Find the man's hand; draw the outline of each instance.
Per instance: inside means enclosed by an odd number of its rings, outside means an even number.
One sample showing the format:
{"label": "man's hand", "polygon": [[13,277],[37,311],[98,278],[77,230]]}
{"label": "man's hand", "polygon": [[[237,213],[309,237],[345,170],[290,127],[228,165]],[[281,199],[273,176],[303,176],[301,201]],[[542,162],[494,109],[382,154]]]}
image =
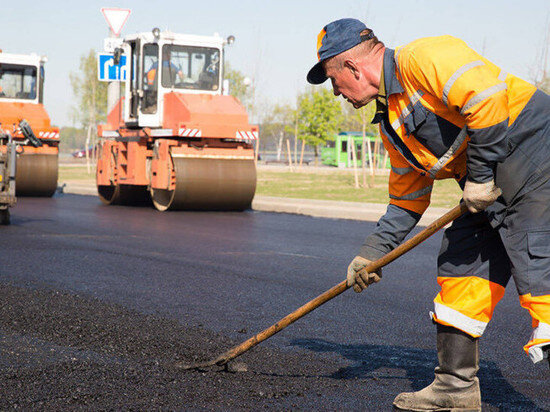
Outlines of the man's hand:
{"label": "man's hand", "polygon": [[371,283],[379,282],[382,276],[381,268],[376,272],[371,273],[367,273],[364,269],[371,261],[360,256],[356,256],[353,260],[348,267],[347,274],[347,283],[348,287],[353,286],[354,291],[358,293],[362,291],[368,287]]}
{"label": "man's hand", "polygon": [[467,180],[466,181],[463,193],[463,198],[464,202],[471,213],[477,213],[482,211],[495,202],[498,197],[502,194],[502,191],[495,185],[494,180],[484,183],[477,183]]}

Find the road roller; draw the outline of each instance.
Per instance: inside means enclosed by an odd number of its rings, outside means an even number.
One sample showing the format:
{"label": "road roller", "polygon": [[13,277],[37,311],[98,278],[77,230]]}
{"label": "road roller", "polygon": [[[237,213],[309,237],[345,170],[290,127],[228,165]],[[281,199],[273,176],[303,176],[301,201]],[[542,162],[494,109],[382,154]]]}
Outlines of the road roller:
{"label": "road roller", "polygon": [[126,56],[124,96],[116,102],[107,117],[107,123],[98,127],[99,153],[96,171],[98,196],[106,204],[133,205],[152,205],[159,210],[230,210],[241,211],[250,207],[256,189],[256,171],[253,142],[258,139],[258,127],[250,124],[246,110],[236,97],[229,95],[228,81],[224,81],[223,72],[224,47],[234,41],[234,37],[204,36],[171,33],[156,28],[149,32],[131,35],[121,39],[120,46],[114,52],[114,61]]}
{"label": "road roller", "polygon": [[[16,196],[52,196],[57,189],[58,171],[59,128],[51,126],[50,118],[43,104],[45,74],[44,67],[47,58],[35,54],[25,55],[3,53],[0,49],[0,133],[9,133],[17,146]],[[0,143],[0,151],[6,152],[5,143]]]}
{"label": "road roller", "polygon": [[15,186],[16,166],[17,146],[9,133],[0,132],[0,142],[2,145],[2,151],[0,151],[0,225],[8,225],[10,222],[10,208],[16,203]]}

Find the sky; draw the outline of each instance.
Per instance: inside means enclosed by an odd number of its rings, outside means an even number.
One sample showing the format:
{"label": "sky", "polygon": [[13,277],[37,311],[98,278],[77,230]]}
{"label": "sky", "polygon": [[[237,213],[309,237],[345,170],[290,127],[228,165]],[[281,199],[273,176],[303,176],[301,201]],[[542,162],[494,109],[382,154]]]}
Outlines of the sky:
{"label": "sky", "polygon": [[35,53],[47,56],[45,94],[45,104],[54,125],[73,126],[70,113],[75,103],[69,80],[70,73],[78,73],[80,57],[92,49],[102,51],[104,38],[108,36],[108,26],[100,11],[102,7],[130,8],[131,13],[122,31],[122,36],[139,32],[145,32],[157,27],[179,33],[207,35],[218,33],[222,36],[234,35],[237,41],[227,49],[226,58],[232,66],[252,79],[256,88],[258,103],[294,104],[297,95],[307,87],[305,76],[316,60],[316,40],[318,32],[330,21],[345,17],[353,17],[362,20],[389,47],[393,48],[421,37],[449,34],[460,38],[505,70],[531,81],[537,69],[541,69],[543,52],[550,29],[550,0],[463,0],[459,1],[431,0],[280,0],[198,1],[178,0],[120,1],[0,0],[3,19],[0,28],[0,47],[4,52],[23,54]]}

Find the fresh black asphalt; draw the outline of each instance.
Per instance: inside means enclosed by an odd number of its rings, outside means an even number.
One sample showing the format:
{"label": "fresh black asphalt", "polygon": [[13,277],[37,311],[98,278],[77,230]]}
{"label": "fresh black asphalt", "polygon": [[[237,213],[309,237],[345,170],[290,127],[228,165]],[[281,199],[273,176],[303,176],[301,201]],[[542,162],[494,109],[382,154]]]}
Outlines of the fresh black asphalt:
{"label": "fresh black asphalt", "polygon": [[[243,213],[159,212],[147,207],[103,206],[96,197],[64,194],[51,198],[20,198],[12,213],[12,225],[0,228],[0,409],[43,409],[226,410],[253,409],[358,410],[391,410],[391,402],[398,392],[420,389],[431,381],[436,360],[434,327],[428,317],[436,291],[435,269],[440,233],[385,268],[382,281],[359,295],[349,290],[241,357],[248,364],[249,372],[233,374],[219,371],[183,372],[171,367],[174,360],[194,361],[213,357],[257,333],[345,278],[345,269],[374,223],[248,211]],[[512,282],[481,342],[481,382],[484,410],[550,410],[550,375],[548,363],[533,365],[522,349],[532,331],[529,314],[520,305]]]}

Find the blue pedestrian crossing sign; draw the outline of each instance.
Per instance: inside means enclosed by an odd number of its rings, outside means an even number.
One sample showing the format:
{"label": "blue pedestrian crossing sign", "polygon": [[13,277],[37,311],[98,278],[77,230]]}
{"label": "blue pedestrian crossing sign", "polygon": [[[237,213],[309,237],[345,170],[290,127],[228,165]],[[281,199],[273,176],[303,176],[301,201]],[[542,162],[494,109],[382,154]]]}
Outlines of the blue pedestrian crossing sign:
{"label": "blue pedestrian crossing sign", "polygon": [[121,54],[120,59],[118,66],[114,64],[114,57],[112,53],[98,53],[98,79],[101,81],[122,81],[126,80],[126,56]]}

